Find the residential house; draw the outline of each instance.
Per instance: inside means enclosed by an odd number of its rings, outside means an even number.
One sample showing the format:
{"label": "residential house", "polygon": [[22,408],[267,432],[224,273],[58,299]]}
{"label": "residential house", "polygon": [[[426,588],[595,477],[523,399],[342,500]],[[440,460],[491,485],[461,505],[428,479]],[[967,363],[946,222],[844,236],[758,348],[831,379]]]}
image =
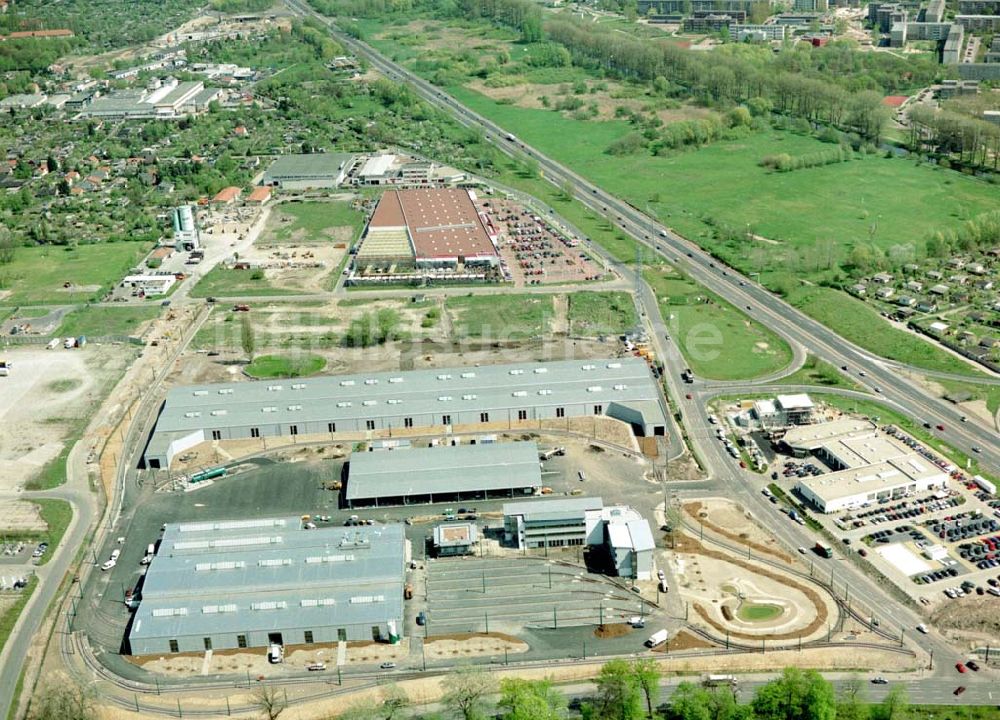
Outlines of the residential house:
{"label": "residential house", "polygon": [[977,262],[970,265],[965,269],[972,274],[980,275],[985,275],[988,271],[985,265]]}
{"label": "residential house", "polygon": [[921,292],[923,289],[923,283],[918,281],[912,280],[905,284],[906,289],[912,292]]}
{"label": "residential house", "polygon": [[893,296],[895,292],[893,288],[889,287],[884,287],[877,290],[876,295],[883,300],[887,300]]}
{"label": "residential house", "polygon": [[949,282],[959,285],[964,285],[968,280],[968,276],[963,274],[957,274],[949,277]]}
{"label": "residential house", "polygon": [[862,296],[866,295],[867,291],[867,286],[862,283],[857,283],[850,287],[851,292],[858,296]]}
{"label": "residential house", "polygon": [[241,189],[234,186],[230,186],[219,191],[213,198],[211,203],[218,204],[232,204],[241,196]]}
{"label": "residential house", "polygon": [[958,257],[953,257],[948,260],[948,266],[955,269],[961,269],[965,267],[968,263],[966,259]]}
{"label": "residential house", "polygon": [[917,301],[913,297],[907,296],[900,296],[896,301],[897,305],[904,307],[912,307],[916,305]]}
{"label": "residential house", "polygon": [[937,304],[935,302],[927,300],[921,300],[916,306],[916,311],[923,313],[929,313],[936,312],[938,308]]}
{"label": "residential house", "polygon": [[893,277],[890,273],[881,272],[876,274],[872,277],[872,281],[881,284],[888,284],[893,281]]}
{"label": "residential house", "polygon": [[985,279],[976,282],[975,285],[976,288],[981,291],[988,291],[993,289],[994,285],[993,280],[989,279]]}
{"label": "residential house", "polygon": [[947,295],[949,291],[949,287],[944,284],[936,284],[929,289],[930,293],[941,296]]}
{"label": "residential house", "polygon": [[958,333],[957,337],[960,343],[965,344],[972,344],[976,342],[976,335],[970,331],[964,330]]}
{"label": "residential house", "polygon": [[933,280],[938,281],[943,278],[943,273],[937,270],[929,270],[926,274],[929,279]]}

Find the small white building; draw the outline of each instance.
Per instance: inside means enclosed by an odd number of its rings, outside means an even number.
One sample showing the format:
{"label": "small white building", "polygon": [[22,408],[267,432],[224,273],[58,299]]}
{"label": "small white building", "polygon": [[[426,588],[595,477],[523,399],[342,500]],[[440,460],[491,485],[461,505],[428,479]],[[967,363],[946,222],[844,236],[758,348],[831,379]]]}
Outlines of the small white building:
{"label": "small white building", "polygon": [[148,296],[166,294],[176,281],[175,275],[169,274],[156,274],[154,275],[131,275],[124,278],[121,283],[121,287],[136,289]]}
{"label": "small white building", "polygon": [[608,552],[617,575],[638,580],[652,580],[653,564],[653,554],[655,544],[649,524],[635,511],[630,508],[621,508],[616,507],[604,509],[604,544]]}

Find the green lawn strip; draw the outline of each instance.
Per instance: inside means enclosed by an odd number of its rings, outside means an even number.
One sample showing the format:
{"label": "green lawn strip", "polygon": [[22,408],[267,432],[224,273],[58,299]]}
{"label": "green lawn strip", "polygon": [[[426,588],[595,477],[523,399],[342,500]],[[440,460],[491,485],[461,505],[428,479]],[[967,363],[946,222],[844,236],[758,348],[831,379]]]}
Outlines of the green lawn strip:
{"label": "green lawn strip", "polygon": [[665,265],[644,270],[644,277],[656,293],[664,319],[673,339],[677,342],[689,365],[696,374],[707,378],[725,380],[748,379],[775,372],[788,365],[792,358],[791,348],[785,341],[723,300],[699,286],[670,266]]}
{"label": "green lawn strip", "polygon": [[628,293],[612,291],[608,292],[578,291],[568,295],[569,307],[568,311],[569,329],[570,334],[576,336],[618,335],[634,328],[639,321],[632,298]]}
{"label": "green lawn strip", "polygon": [[84,420],[74,420],[72,429],[64,443],[61,451],[55,458],[45,464],[37,474],[25,483],[25,489],[30,491],[49,490],[62,485],[66,479],[66,464],[71,447],[76,443],[86,424]]}
{"label": "green lawn strip", "polygon": [[50,498],[33,498],[27,501],[39,506],[41,517],[48,527],[43,531],[28,531],[8,532],[3,534],[3,541],[8,542],[20,540],[37,543],[46,542],[49,546],[48,551],[40,557],[38,564],[43,565],[49,561],[61,540],[73,516],[71,505],[65,500]]}
{"label": "green lawn strip", "polygon": [[236,270],[218,266],[202,277],[191,291],[191,297],[278,296],[295,294],[298,291],[271,286],[265,278],[253,279],[253,270]]}
{"label": "green lawn strip", "polygon": [[976,376],[982,374],[969,364],[916,335],[893,327],[867,304],[840,291],[826,287],[810,286],[795,288],[786,299],[793,305],[848,340],[873,353],[888,359],[926,369]]}
{"label": "green lawn strip", "polygon": [[[961,221],[994,207],[997,189],[986,182],[908,159],[870,156],[843,163],[785,173],[769,172],[758,164],[762,157],[782,153],[797,155],[828,149],[832,146],[809,136],[780,131],[759,132],[734,140],[716,142],[699,149],[656,157],[646,152],[619,158],[604,152],[614,140],[636,130],[624,120],[600,121],[571,119],[557,112],[502,104],[465,87],[449,87],[449,92],[472,109],[488,117],[533,146],[644,210],[653,209],[662,221],[706,247],[720,246],[706,220],[739,228],[751,227],[754,232],[778,243],[767,250],[800,249],[831,240],[839,244],[870,241],[884,248],[911,243],[934,230],[957,227]],[[747,263],[737,255],[732,262],[746,270]],[[890,199],[885,192],[887,186],[895,189]],[[916,227],[922,228],[918,238],[913,237]]]}
{"label": "green lawn strip", "polygon": [[[909,704],[902,716],[906,720],[1000,720],[1000,707],[971,705],[923,705]],[[872,710],[871,716],[876,718],[878,705],[873,704],[869,706]]]}
{"label": "green lawn strip", "polygon": [[0,615],[0,650],[1,652],[10,636],[22,611],[38,585],[38,577],[33,575],[28,580],[27,584],[19,593],[16,602],[9,608]]}
{"label": "green lawn strip", "polygon": [[350,238],[345,237],[342,241],[349,244],[358,238],[365,219],[364,213],[354,210],[348,202],[342,201],[320,202],[284,203],[278,206],[276,211],[279,217],[289,218],[293,222],[278,222],[277,228],[271,237],[278,242],[286,242],[292,240],[299,244],[334,242],[335,238],[329,231],[344,227],[351,228]]}
{"label": "green lawn strip", "polygon": [[113,335],[128,336],[136,334],[141,325],[158,316],[161,309],[159,306],[105,305],[90,305],[71,312],[64,316],[62,322],[53,334],[57,336],[104,336]]}
{"label": "green lawn strip", "polygon": [[453,315],[453,328],[456,337],[490,338],[498,341],[531,338],[548,333],[553,312],[553,296],[541,294],[511,294],[507,295],[472,295],[461,297],[449,297],[446,301],[446,307]]}
{"label": "green lawn strip", "polygon": [[302,377],[315,374],[321,371],[326,366],[326,360],[320,356],[296,353],[287,355],[264,355],[256,357],[245,369],[246,373],[252,377],[259,379]]}
{"label": "green lawn strip", "polygon": [[12,293],[1,301],[6,305],[60,305],[95,300],[101,297],[144,257],[151,247],[148,243],[122,242],[73,246],[43,246],[19,248],[11,262],[0,267],[0,290],[8,290]]}
{"label": "green lawn strip", "polygon": [[861,387],[832,365],[810,354],[801,368],[775,382],[785,385],[814,385],[826,387],[833,387],[856,390]]}

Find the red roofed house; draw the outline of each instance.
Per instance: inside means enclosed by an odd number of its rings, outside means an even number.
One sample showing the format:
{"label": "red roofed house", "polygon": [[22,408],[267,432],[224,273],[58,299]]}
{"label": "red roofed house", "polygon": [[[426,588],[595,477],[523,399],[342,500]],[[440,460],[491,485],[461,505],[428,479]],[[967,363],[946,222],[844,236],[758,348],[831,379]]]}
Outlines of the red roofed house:
{"label": "red roofed house", "polygon": [[241,194],[241,189],[234,186],[224,188],[213,197],[212,202],[214,204],[231,204],[239,198]]}
{"label": "red roofed house", "polygon": [[248,131],[246,127],[241,125],[234,128],[234,134],[239,137],[245,137],[248,135]]}
{"label": "red roofed house", "polygon": [[247,199],[247,202],[253,204],[258,204],[263,205],[270,199],[272,188],[269,186],[263,186],[261,187],[256,187],[250,194]]}

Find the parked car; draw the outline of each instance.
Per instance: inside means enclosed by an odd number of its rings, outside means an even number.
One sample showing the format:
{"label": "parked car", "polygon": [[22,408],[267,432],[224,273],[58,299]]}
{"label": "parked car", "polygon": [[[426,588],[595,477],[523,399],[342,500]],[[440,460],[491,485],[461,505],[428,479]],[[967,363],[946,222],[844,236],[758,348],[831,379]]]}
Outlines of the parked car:
{"label": "parked car", "polygon": [[873,677],[870,683],[878,685],[884,685],[889,683],[885,678],[881,676]]}
{"label": "parked car", "polygon": [[383,670],[387,670],[396,668],[397,666],[395,662],[382,662],[379,667]]}
{"label": "parked car", "polygon": [[955,666],[957,671],[960,673],[964,673],[968,672],[966,667],[962,662],[958,662]]}

